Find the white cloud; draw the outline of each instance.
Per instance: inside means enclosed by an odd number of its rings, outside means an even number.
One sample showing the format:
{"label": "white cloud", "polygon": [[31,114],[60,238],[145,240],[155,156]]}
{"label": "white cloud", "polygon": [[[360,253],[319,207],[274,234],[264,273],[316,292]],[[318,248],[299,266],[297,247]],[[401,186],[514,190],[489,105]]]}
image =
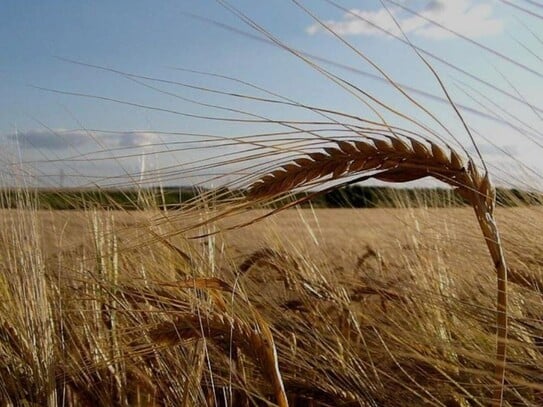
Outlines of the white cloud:
{"label": "white cloud", "polygon": [[51,150],[63,150],[81,147],[85,145],[97,147],[102,144],[108,147],[140,147],[159,142],[160,139],[158,135],[152,132],[130,131],[115,134],[104,132],[90,132],[83,130],[74,130],[56,129],[52,130],[38,129],[24,130],[4,135],[8,141],[15,143],[21,148],[38,150],[42,149]]}
{"label": "white cloud", "polygon": [[[420,16],[407,13],[399,7],[390,7],[389,10],[406,34],[437,40],[453,38],[454,34],[433,24],[425,19],[434,21],[452,30],[471,38],[497,35],[503,31],[503,21],[493,16],[493,7],[488,3],[475,3],[471,0],[431,0],[423,9],[418,11]],[[353,9],[343,15],[343,19],[338,21],[332,20],[325,21],[326,25],[340,35],[362,35],[387,36],[383,29],[397,35],[402,34],[386,9],[381,8],[373,11]],[[305,30],[308,34],[312,35],[325,30],[319,23],[310,26]]]}
{"label": "white cloud", "polygon": [[149,132],[127,132],[119,135],[115,137],[119,147],[140,147],[151,144],[159,142],[159,138],[155,133]]}
{"label": "white cloud", "polygon": [[19,131],[6,135],[6,139],[17,144],[20,147],[24,149],[40,149],[63,150],[72,147],[78,147],[88,143],[90,141],[90,137],[83,131],[79,130],[73,130],[69,131],[61,129],[53,130],[53,131],[42,129],[34,129],[30,130]]}

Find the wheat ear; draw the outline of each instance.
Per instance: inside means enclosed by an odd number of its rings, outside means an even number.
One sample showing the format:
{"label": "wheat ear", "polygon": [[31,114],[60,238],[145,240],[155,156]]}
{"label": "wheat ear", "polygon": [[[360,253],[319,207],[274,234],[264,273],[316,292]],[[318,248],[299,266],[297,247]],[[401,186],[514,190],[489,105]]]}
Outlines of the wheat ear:
{"label": "wheat ear", "polygon": [[[163,286],[168,286],[182,289],[189,288],[205,289],[210,296],[215,306],[222,313],[211,313],[205,316],[186,314],[178,317],[173,321],[165,322],[150,330],[150,335],[154,343],[165,345],[177,344],[186,339],[198,338],[204,336],[210,339],[215,339],[218,343],[222,339],[231,337],[246,353],[252,356],[270,381],[276,397],[276,402],[279,407],[288,407],[289,405],[282,377],[280,372],[277,352],[272,332],[270,326],[255,308],[247,301],[240,298],[253,317],[253,322],[247,322],[231,314],[224,297],[220,294],[224,292],[233,294],[234,290],[228,283],[218,278],[197,278],[159,284]],[[150,292],[140,298],[151,303],[165,305],[164,298],[174,303],[180,301],[166,292],[157,295]],[[146,348],[135,342],[132,346],[138,346],[138,354],[154,353],[153,348]],[[136,300],[140,300],[131,287],[124,287],[123,292]]]}
{"label": "wheat ear", "polygon": [[457,192],[470,203],[474,210],[497,273],[497,343],[495,376],[497,384],[493,391],[493,406],[501,406],[503,402],[503,391],[505,379],[507,327],[507,269],[496,221],[494,217],[495,199],[495,190],[490,181],[488,174],[481,174],[470,158],[465,158],[449,146],[442,146],[427,140],[418,140],[414,138],[389,135],[383,138],[363,137],[357,140],[339,141],[320,152],[311,153],[290,162],[256,180],[249,188],[249,198],[253,200],[261,200],[287,193],[296,188],[360,174],[364,174],[363,180],[372,178],[388,182],[405,182],[431,176],[454,187]]}

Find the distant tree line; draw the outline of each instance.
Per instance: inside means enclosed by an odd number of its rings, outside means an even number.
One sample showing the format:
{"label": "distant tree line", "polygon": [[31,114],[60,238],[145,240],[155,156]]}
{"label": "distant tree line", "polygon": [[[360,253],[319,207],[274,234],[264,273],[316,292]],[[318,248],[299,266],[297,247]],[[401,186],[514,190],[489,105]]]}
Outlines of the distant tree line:
{"label": "distant tree line", "polygon": [[[6,189],[0,192],[0,208],[30,207],[41,209],[64,210],[74,210],[94,208],[130,210],[153,208],[178,208],[192,201],[204,192],[208,192],[189,187],[168,187],[164,188],[128,189],[38,189],[31,191],[22,191]],[[354,185],[342,188],[317,196],[309,202],[305,202],[302,206],[310,205],[321,208],[372,208],[381,207],[390,208],[413,207],[452,207],[463,206],[467,204],[462,198],[451,189],[439,188],[419,188],[405,189],[386,187]],[[497,193],[497,202],[499,206],[509,207],[527,205],[542,205],[543,195],[514,189],[498,188]],[[243,195],[240,191],[222,190],[212,194],[218,201],[227,197]],[[302,193],[286,199],[303,198]]]}
{"label": "distant tree line", "polygon": [[[370,208],[383,207],[390,208],[413,207],[455,207],[469,204],[452,189],[440,188],[399,188],[355,185],[344,188],[340,188],[325,194],[319,199],[324,207],[333,208]],[[541,205],[543,201],[543,195],[514,189],[498,188],[496,192],[497,205],[507,207],[527,205]]]}

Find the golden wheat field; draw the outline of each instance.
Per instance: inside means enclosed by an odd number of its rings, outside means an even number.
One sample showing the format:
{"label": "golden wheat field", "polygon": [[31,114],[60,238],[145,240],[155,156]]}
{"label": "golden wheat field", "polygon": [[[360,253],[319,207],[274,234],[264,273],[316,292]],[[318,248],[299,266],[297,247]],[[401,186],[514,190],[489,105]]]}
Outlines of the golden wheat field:
{"label": "golden wheat field", "polygon": [[271,2],[245,0],[74,2],[0,3],[3,97],[0,118],[0,407],[177,407],[418,407],[543,407],[543,131],[543,70],[543,4],[534,0],[290,0]]}
{"label": "golden wheat field", "polygon": [[[199,405],[390,406],[444,405],[449,406],[487,405],[492,396],[495,355],[495,272],[474,223],[475,218],[470,208],[406,209],[290,209],[250,226],[193,240],[174,233],[181,227],[173,214],[157,211],[67,211],[3,210],[1,234],[1,311],[2,397],[5,405],[43,405],[60,398],[67,405]],[[541,335],[542,296],[541,249],[541,207],[498,209],[497,216],[510,266],[509,330],[505,400],[510,405],[538,405],[543,404]],[[240,219],[220,221],[212,227],[221,231]],[[257,218],[264,211],[248,211],[241,220]]]}

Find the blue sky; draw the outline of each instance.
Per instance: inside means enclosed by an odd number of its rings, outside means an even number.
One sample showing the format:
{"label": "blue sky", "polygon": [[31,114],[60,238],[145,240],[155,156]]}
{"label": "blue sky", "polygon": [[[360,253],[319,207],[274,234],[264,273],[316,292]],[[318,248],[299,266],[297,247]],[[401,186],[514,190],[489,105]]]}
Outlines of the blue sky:
{"label": "blue sky", "polygon": [[[231,112],[194,104],[185,98],[208,104],[216,104],[272,118],[301,120],[317,118],[301,109],[259,103],[201,91],[176,84],[127,77],[113,72],[68,62],[64,58],[124,72],[225,91],[263,96],[262,92],[233,81],[177,70],[183,68],[237,77],[302,103],[329,108],[374,120],[376,116],[364,103],[288,52],[195,17],[199,16],[255,35],[259,34],[216,1],[46,1],[6,1],[0,5],[0,85],[4,96],[0,101],[0,140],[4,153],[0,157],[4,182],[10,182],[16,172],[28,174],[40,185],[54,185],[62,182],[71,185],[107,184],[113,174],[119,175],[113,183],[125,184],[141,178],[138,172],[172,167],[172,177],[163,176],[166,183],[188,183],[203,180],[204,174],[191,178],[181,171],[183,164],[231,150],[225,147],[218,150],[186,149],[178,152],[160,153],[179,143],[198,139],[184,135],[165,135],[158,132],[197,133],[232,137],[278,130],[277,126],[235,123],[200,119],[171,112],[210,117],[241,117]],[[543,91],[543,38],[542,9],[524,0],[515,0],[512,6],[497,0],[425,0],[347,1],[329,2],[317,0],[300,2],[328,26],[403,85],[443,97],[435,79],[411,48],[385,34],[376,26],[402,37],[388,12],[392,13],[407,35],[439,73],[455,101],[466,108],[463,112],[473,130],[481,133],[479,143],[498,180],[539,186],[541,145],[541,95]],[[289,46],[379,76],[374,67],[323,29],[309,14],[289,0],[262,2],[235,0],[231,4]],[[344,78],[398,110],[420,120],[450,139],[433,121],[385,82],[318,61],[319,65]],[[469,140],[449,105],[413,92],[414,96],[438,117],[470,152]],[[406,122],[380,107],[379,111],[394,124],[407,126]],[[101,97],[101,99],[50,92],[36,87]],[[462,73],[461,69],[495,86],[498,91]],[[154,108],[143,108],[102,99],[109,98]],[[124,158],[112,158],[116,153],[99,151],[115,147]],[[429,55],[434,55],[457,67],[453,69]],[[519,168],[518,160],[526,161],[528,168]],[[444,23],[450,32],[433,23]],[[470,41],[485,45],[486,50]]]}

